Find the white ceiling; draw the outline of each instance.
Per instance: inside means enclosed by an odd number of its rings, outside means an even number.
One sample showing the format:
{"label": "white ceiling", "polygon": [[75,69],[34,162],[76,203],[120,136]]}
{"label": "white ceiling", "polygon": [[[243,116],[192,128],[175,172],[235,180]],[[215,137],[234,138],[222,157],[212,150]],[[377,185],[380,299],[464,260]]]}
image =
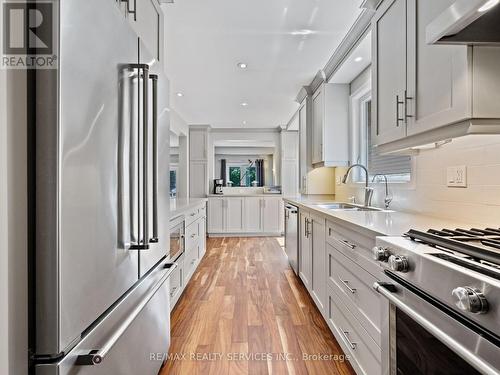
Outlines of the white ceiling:
{"label": "white ceiling", "polygon": [[[167,73],[171,81],[172,107],[190,124],[209,124],[215,127],[237,128],[274,127],[287,123],[298,106],[294,99],[302,86],[309,84],[319,69],[324,66],[361,11],[359,7],[363,0],[180,0],[166,7],[166,37]],[[237,67],[237,62],[244,62],[249,65],[245,71]],[[302,30],[312,30],[308,36],[295,33]],[[176,92],[182,92],[184,97],[176,97]],[[249,104],[245,107],[241,106],[242,101]]]}

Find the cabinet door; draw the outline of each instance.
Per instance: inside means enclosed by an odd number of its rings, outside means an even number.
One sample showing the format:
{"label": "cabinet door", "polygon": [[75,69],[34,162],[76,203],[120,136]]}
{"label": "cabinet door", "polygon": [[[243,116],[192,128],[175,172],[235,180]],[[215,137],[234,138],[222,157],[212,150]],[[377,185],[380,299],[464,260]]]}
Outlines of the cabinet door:
{"label": "cabinet door", "polygon": [[263,200],[263,231],[266,233],[279,233],[282,226],[280,224],[280,212],[281,204],[280,206],[281,198],[271,197],[272,198],[265,197]]}
{"label": "cabinet door", "polygon": [[243,218],[244,206],[244,197],[232,198],[224,198],[225,204],[225,228],[227,232],[231,233],[240,233],[244,231],[244,222]]}
{"label": "cabinet door", "polygon": [[132,26],[136,32],[148,49],[158,61],[162,61],[161,48],[163,41],[162,36],[163,22],[161,10],[159,3],[155,0],[136,0],[136,14],[128,13],[128,18]]}
{"label": "cabinet door", "polygon": [[245,218],[244,216],[245,221],[244,226],[245,232],[252,233],[257,233],[262,232],[263,229],[262,220],[263,198],[257,197],[246,197],[245,200]]}
{"label": "cabinet door", "polygon": [[312,270],[311,241],[309,232],[310,230],[309,217],[310,219],[309,213],[299,210],[299,216],[300,220],[299,231],[300,244],[299,249],[299,275],[304,284],[309,291],[311,290],[311,286],[312,280],[311,281]]}
{"label": "cabinet door", "polygon": [[222,233],[224,230],[224,198],[209,198],[208,201],[208,233]]}
{"label": "cabinet door", "polygon": [[208,134],[206,130],[192,130],[189,135],[190,139],[190,147],[189,152],[190,156],[190,160],[207,160],[208,150]]}
{"label": "cabinet door", "polygon": [[190,176],[190,197],[197,198],[203,198],[207,196],[208,190],[208,163],[203,161],[196,161],[190,163],[190,168],[189,172]]}
{"label": "cabinet door", "polygon": [[456,0],[424,1],[408,0],[408,64],[408,92],[407,113],[413,117],[408,117],[408,134],[412,135],[444,125],[464,120],[472,116],[471,99],[471,76],[468,71],[469,61],[472,57],[472,48],[465,46],[439,45],[427,45],[426,40],[426,26],[447,8],[453,4]]}
{"label": "cabinet door", "polygon": [[300,180],[299,184],[300,188],[300,192],[303,194],[307,194],[307,174],[311,168],[310,147],[311,139],[308,123],[308,115],[309,99],[306,98],[301,104],[299,111],[299,176]]}
{"label": "cabinet door", "polygon": [[373,91],[372,95],[374,103],[372,117],[374,122],[372,130],[372,137],[374,144],[383,144],[406,137],[406,127],[404,119],[404,97],[406,86],[406,48],[407,43],[406,36],[406,0],[386,0],[378,10],[372,22],[373,50]]}
{"label": "cabinet door", "polygon": [[312,225],[311,224],[312,239],[311,243],[312,249],[311,253],[312,259],[312,296],[317,306],[323,314],[325,310],[327,294],[326,284],[327,286],[326,265],[326,249],[325,226],[325,220],[315,215],[311,215],[311,219]]}
{"label": "cabinet door", "polygon": [[198,221],[199,233],[199,258],[203,257],[206,251],[206,219],[205,217],[201,217]]}
{"label": "cabinet door", "polygon": [[322,87],[320,87],[313,96],[312,103],[312,163],[318,163],[323,161],[323,131],[324,109],[324,93]]}

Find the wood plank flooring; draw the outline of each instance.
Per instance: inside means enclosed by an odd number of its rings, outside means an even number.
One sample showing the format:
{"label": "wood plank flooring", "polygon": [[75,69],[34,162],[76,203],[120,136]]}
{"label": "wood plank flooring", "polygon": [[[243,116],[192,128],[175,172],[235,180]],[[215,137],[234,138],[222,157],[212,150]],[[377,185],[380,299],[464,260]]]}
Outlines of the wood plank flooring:
{"label": "wood plank flooring", "polygon": [[277,238],[209,238],[207,242],[207,253],[171,315],[171,344],[168,361],[161,371],[160,375],[177,374],[185,375],[204,374],[228,375],[287,374],[322,374],[355,375],[347,360],[304,360],[303,354],[343,355],[342,351],[303,285],[290,268]]}

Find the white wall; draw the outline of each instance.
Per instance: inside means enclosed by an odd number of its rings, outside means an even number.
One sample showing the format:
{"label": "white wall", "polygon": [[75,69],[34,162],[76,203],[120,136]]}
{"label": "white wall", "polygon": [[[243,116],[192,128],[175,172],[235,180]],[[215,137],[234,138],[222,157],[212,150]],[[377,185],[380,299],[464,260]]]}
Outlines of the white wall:
{"label": "white wall", "polygon": [[[439,149],[423,151],[414,158],[413,182],[409,184],[391,184],[390,189],[394,197],[391,207],[396,210],[414,212],[439,217],[471,222],[480,225],[493,225],[500,226],[500,135],[489,136],[470,136],[456,139]],[[468,188],[451,188],[446,186],[446,177],[447,167],[466,165],[468,174]],[[363,190],[361,184],[351,185],[336,186],[336,199],[343,200],[354,194],[361,203],[363,198]],[[383,206],[384,191],[383,184],[376,184],[376,192],[374,198],[374,203],[379,206]],[[345,168],[337,168],[337,179],[345,173]]]}

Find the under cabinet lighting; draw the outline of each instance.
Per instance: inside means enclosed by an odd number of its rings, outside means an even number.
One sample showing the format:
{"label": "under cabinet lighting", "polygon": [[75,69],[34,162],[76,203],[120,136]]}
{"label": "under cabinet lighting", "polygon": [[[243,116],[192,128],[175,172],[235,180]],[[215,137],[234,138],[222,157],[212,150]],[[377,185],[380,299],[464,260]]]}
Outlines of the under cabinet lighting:
{"label": "under cabinet lighting", "polygon": [[483,12],[487,11],[492,8],[498,4],[500,0],[488,0],[483,6],[478,9],[478,12]]}

